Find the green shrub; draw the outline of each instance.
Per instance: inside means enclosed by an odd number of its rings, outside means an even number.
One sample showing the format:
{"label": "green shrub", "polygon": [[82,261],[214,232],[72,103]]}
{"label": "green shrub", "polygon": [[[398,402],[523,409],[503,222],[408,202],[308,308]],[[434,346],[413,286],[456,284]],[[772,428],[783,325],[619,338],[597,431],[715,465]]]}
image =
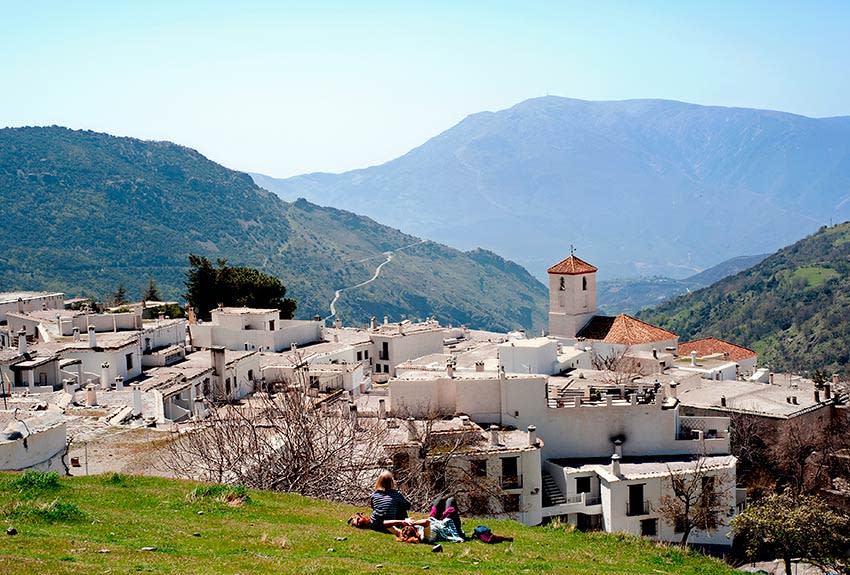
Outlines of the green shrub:
{"label": "green shrub", "polygon": [[246,486],[237,485],[211,484],[209,485],[199,485],[187,494],[186,501],[193,502],[204,500],[213,500],[225,503],[236,505],[246,502],[250,499]]}
{"label": "green shrub", "polygon": [[54,490],[59,488],[58,474],[55,472],[27,471],[22,475],[10,481],[9,484],[11,488],[30,495],[36,494],[41,492]]}
{"label": "green shrub", "polygon": [[102,484],[123,487],[127,487],[127,477],[120,473],[115,472],[106,474],[102,478]]}
{"label": "green shrub", "polygon": [[48,502],[43,502],[23,501],[12,504],[2,510],[2,514],[10,518],[24,518],[42,521],[51,523],[61,521],[76,521],[84,518],[84,513],[73,503],[61,502],[58,498]]}

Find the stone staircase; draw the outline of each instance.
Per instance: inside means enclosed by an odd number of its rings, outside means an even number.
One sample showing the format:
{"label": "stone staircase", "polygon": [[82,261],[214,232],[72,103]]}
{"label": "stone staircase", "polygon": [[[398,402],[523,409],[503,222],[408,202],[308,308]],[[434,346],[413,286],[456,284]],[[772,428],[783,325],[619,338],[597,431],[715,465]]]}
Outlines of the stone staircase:
{"label": "stone staircase", "polygon": [[549,507],[566,503],[566,499],[551,475],[546,471],[542,471],[542,501],[543,507]]}

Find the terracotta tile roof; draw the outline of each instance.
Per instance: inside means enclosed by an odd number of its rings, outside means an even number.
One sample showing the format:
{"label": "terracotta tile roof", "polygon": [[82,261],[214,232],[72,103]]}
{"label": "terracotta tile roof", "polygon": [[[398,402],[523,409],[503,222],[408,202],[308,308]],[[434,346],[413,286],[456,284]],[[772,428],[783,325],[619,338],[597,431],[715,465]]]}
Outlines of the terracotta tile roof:
{"label": "terracotta tile roof", "polygon": [[549,268],[546,272],[553,274],[575,275],[596,272],[597,268],[590,264],[572,255]]}
{"label": "terracotta tile roof", "polygon": [[577,335],[588,339],[599,340],[607,343],[625,345],[633,345],[650,343],[658,341],[665,341],[678,338],[677,334],[647,323],[625,314],[621,314],[615,317],[595,316],[588,323]]}
{"label": "terracotta tile roof", "polygon": [[696,351],[698,357],[705,357],[710,355],[719,353],[728,354],[728,359],[732,361],[738,361],[757,356],[756,352],[750,349],[716,338],[711,337],[692,341],[680,343],[678,349],[679,356],[688,356],[692,351]]}

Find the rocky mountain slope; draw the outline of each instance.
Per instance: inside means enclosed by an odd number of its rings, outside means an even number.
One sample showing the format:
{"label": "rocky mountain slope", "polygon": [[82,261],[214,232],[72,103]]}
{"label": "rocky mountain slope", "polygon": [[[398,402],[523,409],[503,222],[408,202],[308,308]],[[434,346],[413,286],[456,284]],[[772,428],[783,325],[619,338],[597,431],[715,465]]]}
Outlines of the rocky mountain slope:
{"label": "rocky mountain slope", "polygon": [[281,180],[254,175],[259,184],[289,200],[302,197],[316,203],[351,210],[461,249],[482,246],[520,263],[542,279],[547,266],[560,260],[572,244],[600,269],[600,279],[648,275],[683,278],[742,253],[769,253],[827,224],[850,219],[850,117],[814,119],[775,111],[702,106],[673,101],[647,100],[593,102],[556,97],[530,99],[504,111],[476,113],[406,154],[385,164],[340,174],[314,173]]}
{"label": "rocky mountain slope", "polygon": [[123,283],[131,297],[137,297],[152,276],[166,297],[180,298],[189,253],[227,259],[231,264],[253,266],[280,277],[298,303],[297,317],[326,316],[335,291],[368,280],[388,252],[396,251],[376,282],[344,293],[336,307],[345,323],[364,324],[372,316],[390,315],[390,319],[436,317],[443,322],[493,329],[542,328],[546,303],[546,288],[519,266],[481,249],[466,253],[411,236],[358,215],[301,201],[289,203],[258,187],[248,175],[223,168],[193,150],[166,142],[151,142],[59,127],[0,129],[0,195],[4,217],[0,232],[0,291],[15,289],[53,289],[104,297]]}

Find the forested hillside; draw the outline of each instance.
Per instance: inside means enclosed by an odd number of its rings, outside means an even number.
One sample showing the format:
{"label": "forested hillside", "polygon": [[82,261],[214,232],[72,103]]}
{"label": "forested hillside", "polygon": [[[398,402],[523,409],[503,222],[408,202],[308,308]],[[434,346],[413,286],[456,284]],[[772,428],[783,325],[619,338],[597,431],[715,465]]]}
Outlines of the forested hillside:
{"label": "forested hillside", "polygon": [[774,254],[755,266],[706,288],[674,299],[658,307],[640,314],[640,318],[677,332],[682,340],[710,336],[720,337],[753,348],[761,354],[760,362],[776,370],[806,370],[847,371],[850,360],[850,232],[850,222],[822,228],[818,232]]}
{"label": "forested hillside", "polygon": [[189,253],[225,259],[231,264],[255,267],[280,277],[298,303],[296,317],[326,316],[334,291],[368,280],[387,252],[402,248],[382,270],[380,279],[362,288],[345,292],[336,307],[345,323],[366,323],[371,315],[414,318],[434,315],[443,322],[495,329],[541,328],[545,311],[545,288],[520,267],[491,254],[483,258],[481,252],[465,253],[416,238],[352,213],[316,206],[305,201],[289,203],[258,187],[248,175],[224,168],[193,150],[167,142],[151,142],[59,127],[0,129],[0,194],[4,217],[0,232],[0,289],[51,289],[103,298],[123,283],[130,297],[137,297],[153,276],[167,298],[181,298]]}

